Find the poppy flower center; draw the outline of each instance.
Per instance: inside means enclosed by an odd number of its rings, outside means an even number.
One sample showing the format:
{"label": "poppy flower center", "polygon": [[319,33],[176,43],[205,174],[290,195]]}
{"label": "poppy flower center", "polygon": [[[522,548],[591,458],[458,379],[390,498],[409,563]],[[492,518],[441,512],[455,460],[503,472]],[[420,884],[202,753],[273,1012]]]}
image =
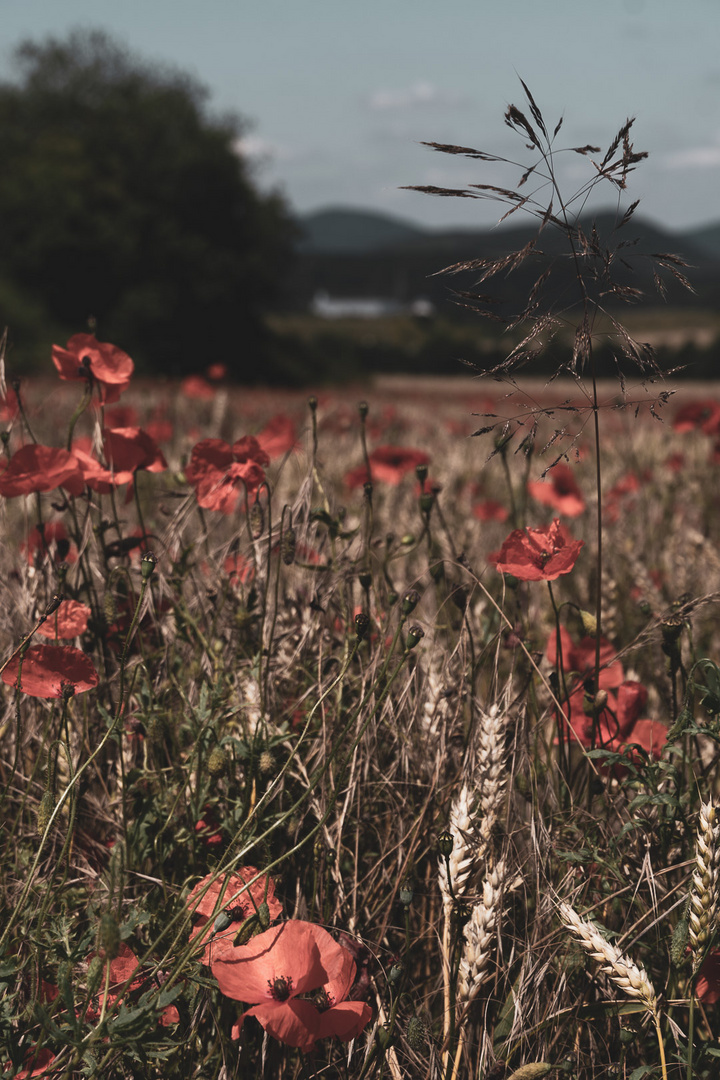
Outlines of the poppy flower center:
{"label": "poppy flower center", "polygon": [[332,1007],[334,1003],[323,986],[315,992],[312,998],[313,1003],[321,1014]]}
{"label": "poppy flower center", "polygon": [[289,998],[292,990],[292,978],[283,976],[277,977],[272,981],[268,980],[268,985],[270,989],[271,995],[276,1001],[284,1001]]}

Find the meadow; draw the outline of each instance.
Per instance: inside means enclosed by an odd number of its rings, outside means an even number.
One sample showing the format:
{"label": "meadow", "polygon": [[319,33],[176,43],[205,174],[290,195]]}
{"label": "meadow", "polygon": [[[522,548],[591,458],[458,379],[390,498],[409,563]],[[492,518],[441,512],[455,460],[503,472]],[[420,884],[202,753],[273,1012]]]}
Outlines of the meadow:
{"label": "meadow", "polygon": [[[310,395],[229,388],[218,365],[183,384],[133,384],[131,361],[117,348],[79,334],[52,354],[58,374],[6,386],[3,399],[2,846],[2,1065],[8,1076],[481,1077],[717,1076],[716,1004],[720,998],[720,952],[714,948],[720,844],[717,802],[719,529],[714,482],[720,454],[720,398],[667,384],[600,386],[596,411],[581,383],[391,381]],[[597,414],[601,433],[601,497],[592,422]]]}

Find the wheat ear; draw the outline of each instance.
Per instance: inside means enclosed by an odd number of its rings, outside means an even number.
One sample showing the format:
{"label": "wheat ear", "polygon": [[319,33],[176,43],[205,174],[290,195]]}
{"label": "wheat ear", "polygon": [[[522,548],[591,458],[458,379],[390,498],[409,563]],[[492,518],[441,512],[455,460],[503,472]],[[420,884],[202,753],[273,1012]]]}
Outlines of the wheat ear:
{"label": "wheat ear", "polygon": [[601,964],[601,970],[609,975],[610,979],[629,996],[641,1000],[647,1009],[656,1019],[658,1015],[658,1005],[656,993],[644,968],[636,964],[628,957],[622,954],[618,947],[606,940],[592,923],[581,918],[567,903],[560,902],[559,911],[562,922],[577,938],[579,942],[593,958]]}
{"label": "wheat ear", "polygon": [[718,824],[716,807],[709,801],[707,804],[701,804],[695,850],[696,864],[692,877],[692,885],[690,893],[690,907],[688,919],[688,940],[693,952],[693,974],[696,973],[702,961],[706,945],[713,931],[718,907],[718,868],[720,861],[720,824]]}

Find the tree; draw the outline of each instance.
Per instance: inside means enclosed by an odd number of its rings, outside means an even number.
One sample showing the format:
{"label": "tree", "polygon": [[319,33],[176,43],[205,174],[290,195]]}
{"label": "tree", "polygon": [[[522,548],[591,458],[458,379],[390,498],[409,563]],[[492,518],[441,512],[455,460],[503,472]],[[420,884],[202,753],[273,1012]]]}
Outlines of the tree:
{"label": "tree", "polygon": [[178,373],[201,369],[211,361],[222,360],[237,378],[268,378],[274,374],[262,361],[270,355],[262,311],[275,300],[294,237],[294,226],[279,196],[259,194],[236,146],[245,124],[236,116],[213,118],[206,109],[207,90],[186,74],[140,61],[102,32],[74,32],[66,39],[22,43],[14,53],[20,79],[0,86],[0,319],[9,324],[21,357],[29,345],[49,351],[49,338],[86,330],[89,316],[96,318],[98,337],[118,344],[147,371]]}

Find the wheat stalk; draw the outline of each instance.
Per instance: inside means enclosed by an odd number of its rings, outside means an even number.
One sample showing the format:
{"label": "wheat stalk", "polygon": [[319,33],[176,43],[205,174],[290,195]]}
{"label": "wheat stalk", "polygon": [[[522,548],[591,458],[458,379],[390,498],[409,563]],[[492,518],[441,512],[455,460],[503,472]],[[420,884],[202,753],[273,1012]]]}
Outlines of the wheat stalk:
{"label": "wheat stalk", "polygon": [[716,807],[709,801],[707,804],[701,804],[695,850],[696,866],[693,872],[688,921],[688,940],[693,952],[693,974],[696,973],[702,961],[706,945],[714,928],[718,903],[718,865],[720,861],[720,825],[717,821]]}
{"label": "wheat stalk", "polygon": [[567,903],[561,902],[559,906],[559,913],[563,923],[577,938],[579,942],[593,958],[601,964],[601,970],[630,997],[641,1000],[653,1017],[658,1018],[658,1005],[656,993],[644,968],[636,964],[628,957],[622,954],[619,948],[607,940],[592,923],[581,918]]}
{"label": "wheat stalk", "polygon": [[491,952],[501,909],[501,896],[505,875],[505,863],[500,859],[492,872],[483,883],[483,896],[481,901],[473,906],[470,918],[464,929],[465,943],[460,961],[457,994],[457,1004],[468,1003],[473,1000],[488,977]]}

